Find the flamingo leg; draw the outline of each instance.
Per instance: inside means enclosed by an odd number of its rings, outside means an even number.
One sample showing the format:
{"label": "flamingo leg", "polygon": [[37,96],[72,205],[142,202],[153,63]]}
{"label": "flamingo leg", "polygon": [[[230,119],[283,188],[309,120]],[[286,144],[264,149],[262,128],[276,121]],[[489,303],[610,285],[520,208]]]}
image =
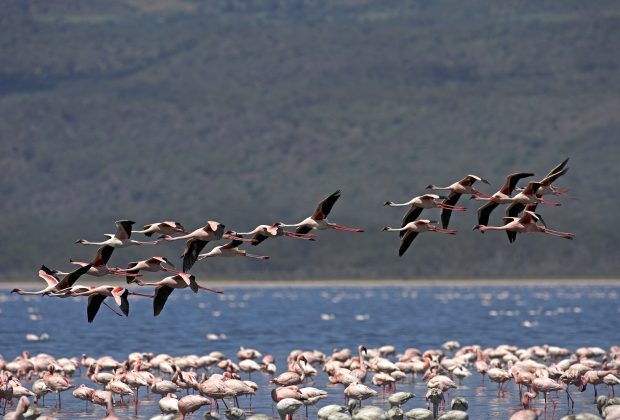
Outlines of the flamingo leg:
{"label": "flamingo leg", "polygon": [[223,294],[224,292],[220,290],[215,289],[211,289],[200,285],[198,285],[199,290],[200,289],[214,293]]}
{"label": "flamingo leg", "polygon": [[256,259],[260,259],[263,260],[271,258],[268,256],[263,256],[247,253],[246,252],[245,256],[248,257]]}
{"label": "flamingo leg", "polygon": [[364,232],[364,230],[363,229],[347,227],[345,226],[337,225],[333,224],[335,225],[330,225],[330,228],[337,230],[347,231],[354,232]]}

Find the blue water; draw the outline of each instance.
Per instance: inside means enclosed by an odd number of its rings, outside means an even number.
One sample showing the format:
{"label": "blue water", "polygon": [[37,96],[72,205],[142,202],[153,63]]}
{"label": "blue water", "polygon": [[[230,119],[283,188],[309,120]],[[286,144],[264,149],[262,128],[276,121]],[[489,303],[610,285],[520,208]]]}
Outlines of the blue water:
{"label": "blue water", "polygon": [[[486,348],[506,343],[520,347],[549,344],[575,349],[582,346],[597,346],[605,349],[620,343],[620,285],[590,285],[585,280],[583,286],[420,286],[225,288],[224,296],[205,293],[195,295],[187,289],[174,291],[160,317],[152,317],[151,300],[130,296],[130,317],[119,318],[103,306],[93,324],[86,323],[86,299],[59,299],[10,295],[7,290],[0,292],[0,354],[8,361],[27,349],[33,355],[43,351],[57,357],[110,355],[122,361],[133,351],[165,353],[175,356],[187,354],[205,355],[216,349],[234,359],[239,346],[250,347],[276,356],[279,372],[286,370],[285,358],[292,349],[319,350],[329,354],[336,348],[348,347],[354,350],[360,343],[370,348],[391,343],[399,352],[411,346],[421,349],[437,348],[447,340],[457,340],[463,345],[478,344]],[[471,419],[507,419],[519,407],[518,394],[513,383],[508,384],[506,397],[496,398],[496,385],[486,381],[484,385],[472,366],[473,375],[449,397],[459,395],[469,399]],[[59,418],[104,417],[104,409],[90,407],[85,414],[83,403],[64,393],[62,410],[58,412],[51,406],[53,399],[48,397],[44,410]],[[256,374],[251,378],[261,386],[252,401],[253,411],[272,415],[268,376]],[[411,390],[418,396],[403,406],[405,410],[424,406],[425,385],[419,381],[413,384],[399,384],[396,390]],[[314,386],[328,390],[330,397],[316,406],[343,402],[342,387],[326,386],[327,376],[321,371]],[[591,388],[584,393],[573,392],[577,411],[596,412]],[[159,413],[156,398],[141,402],[138,418],[147,418]],[[555,415],[557,419],[567,412],[564,394],[559,394]],[[28,342],[25,337],[28,333],[49,335],[48,341]],[[129,417],[133,410],[119,408],[116,415]],[[387,407],[385,400],[379,398],[366,403]],[[88,379],[77,374],[74,383],[89,383]],[[207,334],[215,334],[219,340],[207,340]],[[250,400],[241,400],[242,408],[247,408]],[[310,418],[316,417],[316,411],[310,410]],[[542,408],[541,399],[533,405]],[[605,395],[606,389],[602,385],[599,391]]]}

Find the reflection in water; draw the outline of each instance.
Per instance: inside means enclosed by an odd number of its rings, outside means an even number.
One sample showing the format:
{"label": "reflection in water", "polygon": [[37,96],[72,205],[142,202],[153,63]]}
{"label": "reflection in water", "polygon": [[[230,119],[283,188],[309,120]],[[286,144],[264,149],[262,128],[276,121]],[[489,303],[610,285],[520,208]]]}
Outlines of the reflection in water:
{"label": "reflection in water", "polygon": [[[160,317],[153,318],[150,303],[144,299],[131,299],[131,313],[129,318],[118,318],[109,311],[101,310],[93,324],[86,323],[86,299],[55,300],[47,297],[21,296],[0,292],[0,353],[8,361],[28,349],[32,355],[43,351],[57,357],[89,355],[95,357],[106,354],[121,360],[133,351],[166,353],[176,356],[187,354],[203,355],[218,349],[233,359],[240,346],[250,347],[275,355],[279,373],[285,370],[285,358],[292,349],[319,350],[329,354],[335,348],[356,348],[359,343],[371,348],[391,343],[400,353],[411,346],[420,349],[437,348],[447,340],[457,340],[463,345],[478,344],[486,348],[506,343],[520,347],[549,344],[575,349],[582,346],[597,346],[608,349],[620,336],[600,331],[620,331],[619,286],[582,287],[482,286],[470,287],[382,286],[378,287],[348,287],[225,289],[225,295],[173,293]],[[473,375],[464,379],[463,386],[451,391],[448,399],[458,395],[469,399],[470,419],[506,419],[520,407],[517,387],[512,382],[507,384],[505,397],[496,397],[497,384],[481,378],[472,367]],[[48,394],[45,411],[59,418],[98,418],[104,415],[103,408],[90,406],[84,412],[84,403],[64,393],[62,411],[56,412],[50,406],[55,399]],[[269,396],[269,376],[256,374],[251,377],[261,387],[251,403],[254,411],[272,415],[274,411]],[[319,370],[315,386],[329,391],[329,397],[316,405],[343,404],[342,386],[327,386],[327,374]],[[398,391],[409,391],[419,395],[402,408],[424,407],[425,384],[417,377],[414,382],[396,385]],[[577,410],[595,412],[591,388],[585,393],[576,392],[572,392]],[[150,395],[141,400],[138,418],[148,418],[159,413],[156,396]],[[557,402],[555,419],[568,412],[564,394],[550,395]],[[133,408],[119,407],[115,413],[122,418],[133,418]],[[364,403],[387,407],[384,396]],[[83,376],[84,372],[77,372],[73,382],[92,384]],[[26,341],[29,333],[31,338],[47,334],[48,341]],[[241,407],[248,407],[249,399],[241,398]],[[532,404],[542,408],[542,396]],[[310,408],[310,419],[317,409]],[[552,419],[550,404],[547,418]]]}

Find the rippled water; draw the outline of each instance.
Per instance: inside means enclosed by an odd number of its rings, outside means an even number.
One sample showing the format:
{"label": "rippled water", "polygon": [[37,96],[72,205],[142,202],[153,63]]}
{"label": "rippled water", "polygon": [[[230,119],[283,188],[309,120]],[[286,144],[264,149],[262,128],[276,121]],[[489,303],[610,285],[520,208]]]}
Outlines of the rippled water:
{"label": "rippled water", "polygon": [[[391,343],[401,352],[407,347],[436,348],[448,340],[458,340],[462,345],[477,344],[488,347],[505,343],[521,347],[547,344],[567,347],[572,350],[582,346],[598,346],[606,349],[620,342],[620,285],[589,285],[585,280],[583,286],[452,286],[324,287],[224,288],[226,293],[220,296],[204,293],[195,295],[188,290],[174,291],[160,317],[153,318],[150,299],[131,297],[131,312],[128,318],[119,318],[103,306],[93,324],[86,323],[86,300],[17,296],[0,291],[0,352],[8,361],[26,349],[32,354],[44,352],[57,357],[79,356],[83,353],[96,357],[106,354],[122,360],[133,351],[166,353],[176,356],[187,354],[203,355],[218,349],[233,359],[240,345],[275,355],[280,372],[286,369],[285,358],[292,349],[319,350],[329,354],[335,348],[356,348],[359,343],[371,348]],[[505,397],[497,398],[495,383],[483,382],[472,366],[473,375],[449,396],[461,395],[469,399],[471,419],[506,419],[519,407],[518,394],[514,383],[510,383]],[[64,393],[62,411],[53,410],[53,397],[47,395],[45,411],[59,418],[96,418],[105,416],[103,408],[90,406],[85,413],[83,403]],[[254,374],[251,378],[261,386],[251,405],[255,412],[274,413],[269,394],[268,376]],[[332,403],[343,403],[342,386],[326,386],[327,376],[320,371],[315,386],[328,390],[330,397],[318,403],[318,407]],[[405,410],[424,406],[425,385],[419,379],[416,383],[399,384],[396,390],[411,390],[418,396],[403,406]],[[577,411],[595,412],[592,387],[583,393],[573,392]],[[140,403],[138,418],[148,418],[160,412],[154,397]],[[556,419],[567,412],[565,395],[557,395]],[[26,334],[49,334],[49,341],[26,342]],[[133,409],[120,408],[115,411],[121,417],[132,417]],[[387,408],[384,398],[366,402]],[[85,377],[76,375],[74,383],[90,382]],[[250,399],[241,399],[242,408],[249,408]],[[316,409],[311,409],[309,417],[316,418]],[[540,399],[533,406],[543,408]],[[550,407],[546,418],[553,418]],[[600,393],[606,393],[606,389],[600,385]]]}

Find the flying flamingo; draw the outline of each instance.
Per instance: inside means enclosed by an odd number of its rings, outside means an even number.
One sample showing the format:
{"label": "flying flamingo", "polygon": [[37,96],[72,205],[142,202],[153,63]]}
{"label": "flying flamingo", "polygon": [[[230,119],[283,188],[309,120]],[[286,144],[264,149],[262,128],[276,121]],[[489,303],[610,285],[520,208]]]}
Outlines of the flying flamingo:
{"label": "flying flamingo", "polygon": [[[231,236],[230,232],[224,232],[225,225],[215,221],[208,221],[206,225],[193,231],[193,232],[181,236],[173,237],[166,235],[164,235],[159,238],[168,241],[187,240],[181,257],[183,258],[183,271],[188,272],[197,260],[199,254],[208,242],[232,237]],[[243,239],[243,241],[253,241],[249,239]]]}
{"label": "flying flamingo", "polygon": [[147,295],[135,292],[131,292],[127,288],[102,285],[89,290],[72,294],[73,297],[88,296],[87,317],[89,323],[93,322],[94,319],[99,310],[100,306],[107,297],[113,297],[116,303],[124,314],[128,317],[129,311],[128,295],[134,295],[152,298],[155,296],[151,295]]}
{"label": "flying flamingo", "polygon": [[171,265],[169,266],[174,267],[174,266],[167,258],[159,256],[154,256],[149,259],[135,262],[129,262],[126,271],[125,269],[127,283],[130,284],[134,278],[138,275],[139,271],[156,272],[161,271],[173,273],[177,274],[180,272],[170,269],[163,264]]}
{"label": "flying flamingo", "polygon": [[108,245],[114,248],[123,248],[135,245],[143,245],[147,244],[151,245],[155,245],[159,243],[159,241],[147,241],[147,242],[131,240],[131,226],[136,222],[127,220],[121,220],[115,222],[117,229],[116,233],[114,235],[110,234],[103,234],[110,239],[106,241],[100,242],[92,242],[82,239],[77,240],[75,244],[96,245]]}
{"label": "flying flamingo", "polygon": [[[476,181],[480,181],[486,184],[490,184],[488,181],[478,176],[470,174],[458,181],[446,187],[439,187],[432,184],[427,186],[426,189],[439,190],[449,190],[450,192],[449,196],[443,203],[450,206],[455,206],[462,194],[468,194],[480,196],[487,196],[476,189],[472,186]],[[445,230],[448,226],[452,210],[444,208],[441,213],[442,226]]]}
{"label": "flying flamingo", "polygon": [[566,165],[568,162],[569,158],[567,158],[557,166],[552,169],[542,180],[537,182],[541,185],[536,189],[535,193],[540,197],[544,195],[552,195],[559,196],[566,195],[569,189],[565,188],[555,187],[551,185],[554,182],[560,177],[567,173],[568,169]]}
{"label": "flying flamingo", "polygon": [[312,230],[320,230],[331,229],[355,232],[363,232],[363,229],[348,227],[329,222],[327,218],[333,206],[340,196],[342,191],[338,190],[321,201],[312,215],[309,217],[296,224],[280,224],[281,227],[296,227],[296,233],[301,234],[306,234]]}
{"label": "flying flamingo", "polygon": [[52,274],[48,267],[42,266],[38,273],[41,278],[46,281],[48,286],[41,290],[33,292],[25,291],[21,289],[14,289],[10,292],[22,295],[48,295],[73,286],[73,285],[79,278],[81,276],[88,272],[92,266],[92,264],[85,265],[87,266],[80,267],[64,276],[62,280],[60,280]]}
{"label": "flying flamingo", "polygon": [[[95,257],[91,263],[76,261],[71,259],[68,261],[72,264],[81,266],[92,265],[86,274],[92,276],[101,277],[110,274],[112,275],[134,277],[140,275],[136,273],[127,273],[127,271],[116,267],[108,267],[107,264],[115,248],[109,245],[104,245],[98,249]],[[63,275],[68,273],[57,272],[57,274]]]}
{"label": "flying flamingo", "polygon": [[489,230],[502,230],[520,233],[542,233],[569,239],[574,239],[575,234],[567,232],[562,232],[549,229],[546,227],[537,225],[536,222],[540,220],[540,216],[533,212],[528,210],[527,209],[521,217],[504,217],[503,220],[508,223],[502,226],[493,226],[475,225],[473,230],[479,229],[483,233]]}
{"label": "flying flamingo", "polygon": [[142,230],[136,231],[132,231],[132,233],[139,233],[143,234],[148,237],[150,237],[156,233],[164,235],[172,235],[176,233],[182,233],[186,234],[189,233],[181,224],[175,221],[164,221],[162,222],[149,224],[144,226]]}
{"label": "flying flamingo", "polygon": [[433,221],[422,219],[407,224],[401,228],[384,227],[382,231],[395,232],[406,231],[405,235],[402,237],[399,249],[399,256],[402,256],[407,250],[419,233],[428,231],[429,232],[435,232],[445,234],[456,234],[457,230],[443,229],[431,224],[435,222]]}
{"label": "flying flamingo", "polygon": [[[417,219],[421,213],[423,209],[438,208],[453,211],[464,211],[467,209],[462,206],[456,206],[437,201],[442,198],[447,198],[434,194],[426,194],[412,198],[409,202],[402,203],[395,203],[391,201],[387,201],[383,204],[386,206],[404,206],[411,205],[410,209],[404,215],[400,226],[403,227],[407,224]],[[405,231],[401,231],[400,236],[404,236]]]}
{"label": "flying flamingo", "polygon": [[238,248],[243,242],[239,237],[235,236],[233,240],[226,244],[221,246],[217,246],[207,253],[198,255],[198,260],[213,257],[246,257],[265,260],[271,258],[268,256],[264,256],[252,254]]}
{"label": "flying flamingo", "polygon": [[290,232],[286,231],[282,228],[281,223],[278,222],[271,225],[260,225],[251,231],[247,232],[237,233],[237,235],[254,235],[254,241],[251,245],[255,246],[259,244],[265,240],[270,237],[281,237],[281,236],[312,241],[315,241],[314,237],[317,235],[311,234],[302,234],[294,232]]}
{"label": "flying flamingo", "polygon": [[155,286],[155,292],[153,304],[154,316],[157,316],[161,313],[168,298],[174,289],[181,289],[189,287],[195,294],[200,289],[215,293],[223,293],[222,291],[208,288],[200,285],[196,282],[194,275],[190,275],[186,273],[180,273],[176,275],[167,277],[155,283],[148,283],[140,280],[136,280],[136,284],[140,286]]}
{"label": "flying flamingo", "polygon": [[500,204],[510,204],[514,202],[510,196],[514,190],[519,180],[534,175],[533,173],[514,173],[507,176],[505,181],[501,189],[489,197],[472,196],[471,199],[487,201],[489,202],[478,209],[478,224],[487,226],[491,212]]}

